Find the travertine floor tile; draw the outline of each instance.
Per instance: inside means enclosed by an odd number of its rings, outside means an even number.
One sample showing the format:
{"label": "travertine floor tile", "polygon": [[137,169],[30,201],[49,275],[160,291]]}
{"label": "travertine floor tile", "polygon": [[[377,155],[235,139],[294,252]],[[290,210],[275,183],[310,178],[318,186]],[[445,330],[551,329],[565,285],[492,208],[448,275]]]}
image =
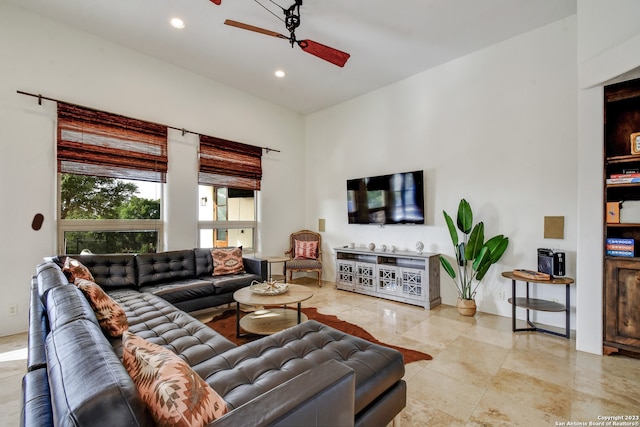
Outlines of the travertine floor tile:
{"label": "travertine floor tile", "polygon": [[536,352],[514,349],[504,361],[502,367],[518,373],[526,375],[570,389],[572,387],[574,378],[574,370],[571,363],[565,359],[548,354],[540,351]]}
{"label": "travertine floor tile", "polygon": [[453,427],[463,427],[467,424],[463,421],[441,411],[434,406],[430,405],[426,402],[409,397],[407,400],[407,407],[402,413],[400,426],[405,427],[442,426]]}
{"label": "travertine floor tile", "polygon": [[429,369],[476,386],[485,388],[489,386],[493,378],[499,371],[510,350],[484,343],[461,336],[452,342],[431,361],[428,366]]}
{"label": "travertine floor tile", "polygon": [[502,368],[494,378],[490,390],[497,393],[544,413],[550,414],[558,418],[569,419],[571,412],[571,408],[573,393],[571,389],[567,387],[558,385],[544,380],[511,370]]}
{"label": "travertine floor tile", "polygon": [[486,389],[448,376],[432,370],[427,366],[407,381],[408,391],[409,396],[443,412],[459,420],[468,420],[471,416],[475,408],[482,397]]}
{"label": "travertine floor tile", "polygon": [[539,411],[532,407],[526,403],[520,402],[494,390],[488,390],[479,403],[471,417],[468,425],[473,426],[479,426],[506,427],[519,426],[536,427],[534,426],[546,427],[554,425],[555,416]]}

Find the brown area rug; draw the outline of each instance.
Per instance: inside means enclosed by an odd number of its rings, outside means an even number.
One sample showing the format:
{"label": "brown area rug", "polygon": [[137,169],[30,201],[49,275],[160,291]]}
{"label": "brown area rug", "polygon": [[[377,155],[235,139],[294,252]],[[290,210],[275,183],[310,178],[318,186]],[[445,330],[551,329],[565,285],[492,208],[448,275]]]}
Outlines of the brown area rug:
{"label": "brown area rug", "polygon": [[[361,327],[340,319],[336,316],[319,313],[316,308],[302,308],[301,311],[310,319],[314,320],[341,331],[367,340],[368,341],[398,350],[403,354],[405,364],[411,363],[420,360],[430,360],[433,358],[428,354],[414,350],[387,344],[379,341]],[[231,341],[239,345],[252,341],[262,336],[248,334],[242,337],[236,337],[235,310],[227,310],[222,314],[213,318],[207,325]]]}

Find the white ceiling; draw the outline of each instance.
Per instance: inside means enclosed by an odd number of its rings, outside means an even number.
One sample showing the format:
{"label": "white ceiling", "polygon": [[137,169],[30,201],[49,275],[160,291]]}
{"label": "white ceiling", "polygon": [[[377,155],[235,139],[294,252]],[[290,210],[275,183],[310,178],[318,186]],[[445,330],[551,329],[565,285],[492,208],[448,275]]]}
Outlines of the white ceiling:
{"label": "white ceiling", "polygon": [[[352,54],[343,69],[290,46],[287,41],[224,25],[226,18],[286,34],[285,24],[253,0],[223,0],[219,6],[207,0],[4,0],[18,6],[187,69],[216,81],[303,114],[318,111],[504,40],[577,13],[575,0],[304,0],[300,9],[301,24],[296,33],[298,39],[310,39]],[[273,2],[287,9],[295,0],[259,0],[282,17],[282,11]],[[169,27],[169,19],[175,16],[182,18],[187,25],[182,31]],[[273,74],[276,69],[284,69],[288,77],[278,80]]]}

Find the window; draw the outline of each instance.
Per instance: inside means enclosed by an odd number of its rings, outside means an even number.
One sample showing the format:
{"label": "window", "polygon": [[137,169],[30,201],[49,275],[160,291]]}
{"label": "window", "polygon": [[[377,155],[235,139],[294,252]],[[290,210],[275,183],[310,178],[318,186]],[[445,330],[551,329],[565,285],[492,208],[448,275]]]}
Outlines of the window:
{"label": "window", "polygon": [[167,146],[166,127],[121,116],[58,102],[58,198],[59,202],[58,243],[60,253],[79,253],[85,249],[95,253],[136,253],[155,252],[161,249],[163,226],[161,218],[162,190],[167,168]]}
{"label": "window", "polygon": [[253,252],[255,247],[256,213],[255,194],[253,190],[243,190],[203,185],[199,185],[199,247],[204,248],[234,246],[242,246],[244,252]]}
{"label": "window", "polygon": [[243,246],[243,252],[253,252],[255,247],[255,236],[257,224],[256,215],[255,191],[260,189],[262,169],[261,164],[262,148],[212,137],[200,135],[199,198],[200,202],[199,217],[199,246],[203,248],[233,246]]}
{"label": "window", "polygon": [[162,230],[162,224],[160,220],[162,187],[160,183],[156,183],[72,174],[60,174],[59,185],[60,214],[59,229],[59,237],[62,253],[77,254],[86,249],[94,253],[144,253],[157,252]]}

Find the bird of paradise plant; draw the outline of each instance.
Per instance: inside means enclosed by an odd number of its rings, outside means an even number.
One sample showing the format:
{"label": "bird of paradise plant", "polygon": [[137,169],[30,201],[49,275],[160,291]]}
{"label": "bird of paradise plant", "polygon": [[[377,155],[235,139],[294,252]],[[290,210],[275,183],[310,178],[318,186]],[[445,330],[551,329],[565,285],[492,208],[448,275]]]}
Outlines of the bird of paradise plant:
{"label": "bird of paradise plant", "polygon": [[[479,222],[474,227],[472,210],[467,200],[461,199],[457,214],[457,231],[451,217],[443,209],[443,214],[451,237],[456,258],[457,272],[446,258],[440,254],[439,258],[441,263],[447,273],[453,280],[457,288],[459,298],[474,301],[477,289],[490,267],[501,258],[508,246],[509,239],[503,235],[497,235],[484,242],[484,222]],[[458,229],[462,234],[462,239],[459,238]]]}

